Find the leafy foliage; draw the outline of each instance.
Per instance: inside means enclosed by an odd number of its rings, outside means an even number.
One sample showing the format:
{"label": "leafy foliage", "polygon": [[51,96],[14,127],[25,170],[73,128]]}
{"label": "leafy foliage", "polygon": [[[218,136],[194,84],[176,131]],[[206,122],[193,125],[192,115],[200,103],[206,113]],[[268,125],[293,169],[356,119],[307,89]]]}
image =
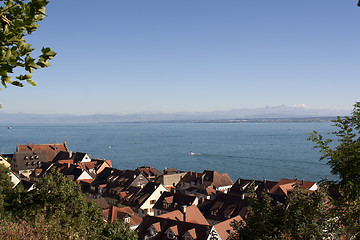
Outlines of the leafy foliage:
{"label": "leafy foliage", "polygon": [[326,159],[331,168],[331,173],[339,179],[331,182],[341,194],[342,192],[342,197],[336,201],[334,203],[337,208],[337,216],[340,217],[341,224],[346,227],[346,233],[355,236],[360,236],[360,161],[360,102],[356,102],[351,116],[339,117],[334,121],[334,124],[339,130],[332,133],[333,138],[325,139],[315,131],[309,139],[316,143],[315,148],[318,148],[323,155],[320,159]]}
{"label": "leafy foliage", "polygon": [[[106,223],[101,210],[98,206],[91,202],[86,201],[84,196],[81,192],[79,185],[64,176],[58,170],[53,170],[50,174],[40,179],[34,190],[27,192],[20,189],[12,190],[10,194],[0,194],[0,196],[6,196],[7,207],[3,209],[7,218],[5,219],[11,228],[0,228],[0,237],[5,234],[11,234],[8,236],[14,236],[13,239],[137,239],[136,232],[132,231],[126,223],[121,221],[113,223]],[[9,179],[7,174],[3,174],[0,170],[0,182],[5,182]],[[27,238],[22,238],[23,235],[30,236]],[[18,235],[15,234],[18,230]]]}
{"label": "leafy foliage", "polygon": [[[22,81],[26,81],[35,87],[36,83],[32,79],[32,74],[35,69],[45,68],[50,66],[49,60],[50,60],[57,54],[49,48],[42,48],[41,53],[37,58],[33,58],[31,54],[35,49],[31,47],[32,45],[26,42],[25,38],[32,33],[39,27],[38,22],[42,21],[45,17],[45,7],[49,2],[45,0],[32,0],[28,1],[24,0],[3,0],[0,6],[0,20],[1,24],[0,39],[0,48],[1,52],[0,59],[0,71],[1,83],[5,88],[9,84],[22,87],[23,85]],[[21,69],[25,72],[17,75],[15,81],[10,74],[13,74],[15,69]]]}
{"label": "leafy foliage", "polygon": [[121,220],[115,220],[114,222],[110,223],[109,222],[103,230],[101,235],[103,240],[137,240],[137,235],[136,231],[131,231],[129,225],[123,221]]}
{"label": "leafy foliage", "polygon": [[4,166],[5,165],[0,164],[0,216],[5,214],[5,212],[6,206],[9,201],[9,197],[11,194],[13,184],[9,175],[9,169]]}
{"label": "leafy foliage", "polygon": [[246,222],[233,222],[232,226],[234,230],[230,237],[231,240],[240,239],[261,239],[265,240],[276,239],[323,239],[333,236],[333,230],[330,212],[327,205],[327,195],[325,190],[320,190],[311,194],[303,193],[305,192],[296,186],[289,194],[285,203],[275,202],[268,193],[262,193],[260,198],[254,198],[250,199],[250,204],[248,216]]}

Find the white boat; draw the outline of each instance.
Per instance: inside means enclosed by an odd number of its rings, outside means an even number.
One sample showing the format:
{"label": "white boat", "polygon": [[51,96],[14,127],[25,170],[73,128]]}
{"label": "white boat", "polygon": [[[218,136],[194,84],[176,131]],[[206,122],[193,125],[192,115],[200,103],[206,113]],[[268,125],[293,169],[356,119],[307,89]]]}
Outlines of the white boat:
{"label": "white boat", "polygon": [[199,153],[195,153],[190,151],[189,154],[190,155],[202,155]]}

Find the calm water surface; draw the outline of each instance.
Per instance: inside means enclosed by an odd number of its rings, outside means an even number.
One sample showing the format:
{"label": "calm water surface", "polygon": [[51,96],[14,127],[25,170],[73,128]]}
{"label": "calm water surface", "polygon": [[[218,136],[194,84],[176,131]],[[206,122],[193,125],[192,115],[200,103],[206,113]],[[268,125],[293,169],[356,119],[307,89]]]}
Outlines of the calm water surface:
{"label": "calm water surface", "polygon": [[[312,149],[314,143],[306,141],[313,129],[325,135],[334,130],[330,123],[246,123],[229,124],[221,123],[208,124],[186,123],[172,123],[168,124],[112,124],[60,125],[14,126],[9,131],[8,126],[0,126],[0,153],[14,153],[17,143],[26,144],[27,142],[37,144],[54,142],[59,143],[66,141],[70,150],[89,153],[94,158],[103,158],[112,160],[114,167],[121,169],[134,169],[139,166],[144,165],[153,166],[162,171],[165,167],[185,170],[202,171],[206,169],[211,170],[216,170],[221,173],[228,173],[234,181],[238,178],[278,180],[282,178],[295,178],[317,181],[331,176],[329,168],[324,161],[319,161],[320,155],[316,150]],[[190,151],[197,155],[189,155]]]}

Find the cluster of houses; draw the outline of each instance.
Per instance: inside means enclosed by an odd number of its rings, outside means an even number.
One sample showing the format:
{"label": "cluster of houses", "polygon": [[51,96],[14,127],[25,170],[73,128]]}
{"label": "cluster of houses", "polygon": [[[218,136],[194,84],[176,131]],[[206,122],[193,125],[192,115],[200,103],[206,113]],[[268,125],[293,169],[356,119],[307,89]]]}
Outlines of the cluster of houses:
{"label": "cluster of houses", "polygon": [[279,201],[283,200],[296,184],[302,189],[309,191],[315,191],[319,188],[316,182],[293,179],[283,179],[279,181],[256,181],[245,179],[238,179],[234,183],[227,173],[222,174],[212,170],[206,170],[202,172],[183,171],[167,168],[161,171],[153,167],[143,166],[133,170],[121,170],[113,168],[110,160],[94,159],[87,153],[70,151],[65,143],[31,144],[17,145],[15,153],[0,155],[0,162],[10,168],[12,180],[15,186],[21,184],[29,191],[35,188],[38,180],[55,167],[65,176],[79,184],[88,201],[96,202],[103,210],[104,220],[110,222],[120,218],[129,224],[131,229],[137,230],[139,239],[182,239],[186,240],[201,239],[227,239],[232,230],[230,223],[234,221],[246,221],[250,184],[253,191],[257,194],[266,191]]}

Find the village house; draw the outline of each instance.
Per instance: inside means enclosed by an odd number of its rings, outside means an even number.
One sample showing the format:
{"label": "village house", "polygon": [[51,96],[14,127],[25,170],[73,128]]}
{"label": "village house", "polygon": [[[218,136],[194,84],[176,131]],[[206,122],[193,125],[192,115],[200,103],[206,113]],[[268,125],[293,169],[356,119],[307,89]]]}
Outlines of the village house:
{"label": "village house", "polygon": [[214,199],[218,193],[226,193],[232,187],[233,183],[230,177],[226,174],[221,174],[215,171],[206,170],[202,173],[198,173],[188,172],[179,182],[176,187],[176,189],[188,195],[194,195],[201,199]]}
{"label": "village house", "polygon": [[12,159],[10,161],[12,171],[18,173],[21,178],[26,177],[24,178],[29,178],[30,174],[36,169],[41,167],[43,164],[47,162],[45,155],[43,151],[25,151],[23,152],[15,152]]}
{"label": "village house", "polygon": [[222,194],[218,194],[214,200],[209,201],[205,201],[203,204],[199,205],[199,208],[205,217],[212,226],[220,222],[222,222],[239,215],[244,219],[245,219],[248,212],[247,208],[248,206],[248,197],[238,196],[239,195]]}
{"label": "village house", "polygon": [[134,209],[138,209],[139,213],[140,216],[149,215],[154,215],[154,210],[153,208],[158,199],[159,199],[164,192],[168,191],[162,184],[153,182],[148,182],[147,185],[138,192],[131,197],[128,204],[130,206]]}
{"label": "village house", "polygon": [[182,178],[187,174],[187,172],[179,171],[175,169],[169,168],[170,169],[166,168],[165,167],[164,174],[158,177],[158,178],[154,181],[162,184],[169,190],[174,190],[176,185],[177,185]]}
{"label": "village house", "polygon": [[163,175],[163,173],[157,169],[153,167],[143,166],[136,168],[136,171],[140,171],[149,181],[154,181],[159,177]]}
{"label": "village house", "polygon": [[62,143],[58,143],[42,144],[30,144],[28,143],[24,145],[17,144],[16,152],[38,152],[42,151],[45,156],[45,161],[49,162],[53,161],[53,160],[59,152],[63,151],[64,152],[69,152],[69,150],[66,144],[66,142]]}
{"label": "village house", "polygon": [[184,206],[179,210],[175,210],[158,216],[158,217],[181,221],[192,223],[205,225],[209,225],[209,223],[206,219],[202,214],[198,207],[196,205],[192,205],[190,206]]}
{"label": "village house", "polygon": [[293,179],[281,179],[273,188],[269,190],[269,194],[277,201],[284,202],[288,193],[292,191],[296,186],[300,189],[305,192],[310,191],[308,192],[313,192],[319,189],[319,185],[316,182],[308,181]]}
{"label": "village house", "polygon": [[224,221],[219,223],[211,227],[210,233],[207,239],[207,240],[211,240],[215,239],[220,240],[224,240],[228,239],[228,238],[233,231],[233,227],[232,229],[231,224],[234,220],[235,221],[239,222],[244,220],[240,217],[242,216],[237,216]]}
{"label": "village house", "polygon": [[96,177],[94,181],[90,183],[84,192],[91,195],[95,198],[101,196],[105,198],[109,203],[109,204],[116,205],[120,204],[124,201],[128,200],[131,196],[141,190],[149,181],[141,172],[132,170],[120,170],[113,168],[104,168]]}
{"label": "village house", "polygon": [[5,157],[2,155],[0,155],[0,164],[4,166],[10,170],[9,174],[12,182],[14,184],[13,187],[15,187],[19,184],[21,180],[20,177],[15,174],[11,169],[11,164],[7,161],[7,157]]}
{"label": "village house", "polygon": [[111,206],[103,210],[104,218],[105,222],[113,222],[118,219],[120,219],[129,224],[131,230],[135,230],[139,225],[142,221],[142,218],[136,215],[135,214],[133,210],[129,207],[124,207],[120,208],[115,206]]}
{"label": "village house", "polygon": [[166,218],[151,216],[148,215],[144,217],[142,222],[137,229],[138,233],[138,240],[161,239],[173,239],[196,240],[207,239],[208,235],[209,225],[199,224]]}
{"label": "village house", "polygon": [[62,144],[53,143],[47,144],[29,144],[23,145],[17,144],[16,151],[10,161],[11,167],[12,170],[20,175],[21,178],[29,178],[30,174],[36,169],[41,167],[44,163],[53,161],[57,154],[61,151],[67,152],[68,150],[66,143],[65,142]]}
{"label": "village house", "polygon": [[164,192],[155,204],[153,208],[154,210],[154,215],[157,216],[170,212],[177,210],[181,210],[185,207],[198,204],[198,199],[196,196],[192,195],[193,196],[180,193],[166,192]]}
{"label": "village house", "polygon": [[265,179],[263,180],[264,181],[243,179],[239,178],[233,185],[230,189],[228,193],[229,194],[238,195],[243,197],[248,196],[249,192],[250,191],[254,191],[254,193],[258,196],[263,192],[268,192],[279,182],[273,181],[269,181]]}

